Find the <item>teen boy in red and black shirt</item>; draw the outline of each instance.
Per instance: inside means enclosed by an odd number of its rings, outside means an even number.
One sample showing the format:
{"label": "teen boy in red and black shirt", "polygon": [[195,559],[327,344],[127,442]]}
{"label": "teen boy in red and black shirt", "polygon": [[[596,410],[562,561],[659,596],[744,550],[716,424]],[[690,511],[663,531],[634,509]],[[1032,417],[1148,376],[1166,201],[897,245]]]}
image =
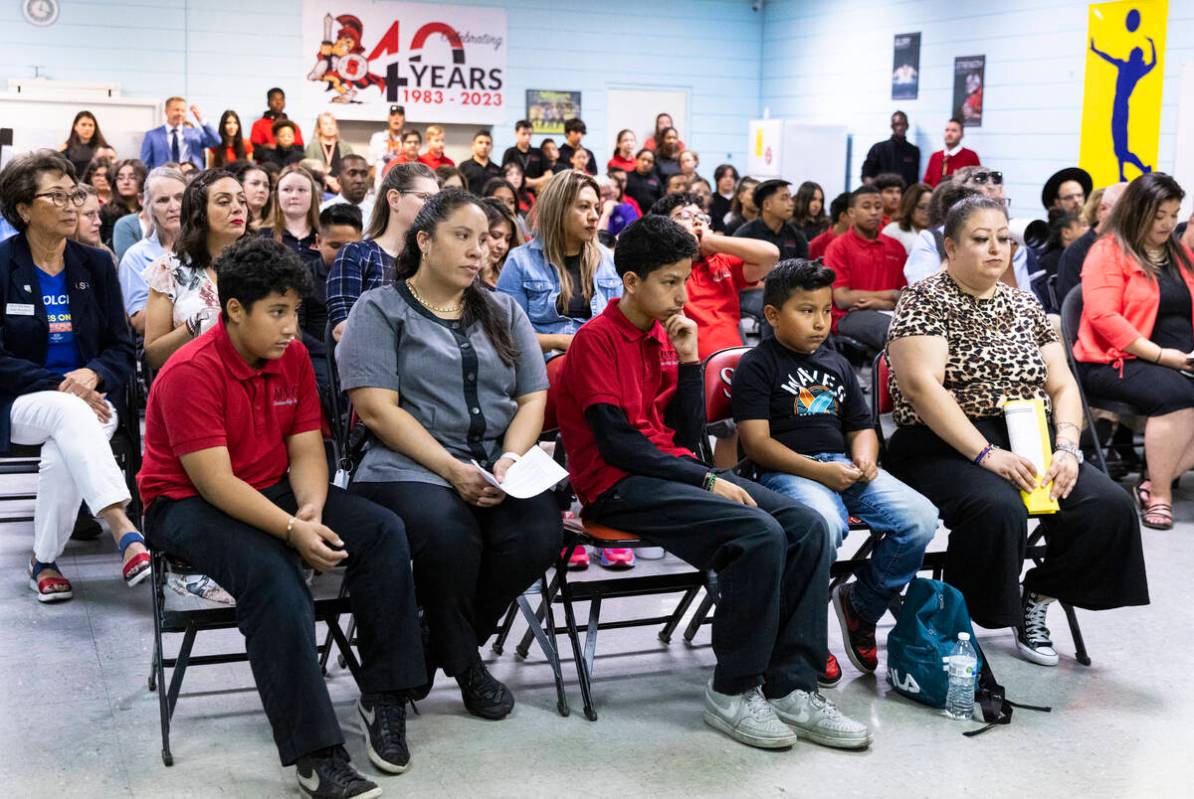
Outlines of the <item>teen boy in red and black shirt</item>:
{"label": "teen boy in red and black shirt", "polygon": [[624,295],[577,332],[567,353],[557,390],[557,413],[573,487],[585,508],[581,516],[643,537],[701,569],[716,570],[721,601],[712,632],[717,665],[705,695],[705,722],[741,742],[763,748],[791,747],[799,735],[832,747],[861,748],[870,744],[867,726],[848,720],[817,692],[817,673],[826,658],[826,608],[830,550],[825,541],[826,527],[819,515],[734,474],[712,470],[696,458],[692,449],[704,429],[704,403],[696,324],[684,316],[685,288],[698,247],[691,233],[665,216],[648,215],[622,231],[615,253],[615,265],[623,281]]}
{"label": "teen boy in red and black shirt", "polygon": [[373,797],[381,791],[350,766],[340,725],[318,665],[312,599],[301,572],[304,564],[326,572],[343,563],[361,644],[360,698],[358,705],[370,760],[385,773],[400,773],[409,767],[404,704],[407,690],[426,681],[406,535],[401,519],[389,511],[329,485],[315,383],[309,358],[298,338],[298,308],[312,284],[309,272],[289,249],[269,238],[248,237],[224,251],[216,265],[222,309],[221,322],[174,354],[154,381],[147,408],[144,463],[137,480],[147,510],[147,535],[154,548],[182,558],[225,588],[235,598],[238,625],[283,765],[295,764],[300,790],[309,797]]}

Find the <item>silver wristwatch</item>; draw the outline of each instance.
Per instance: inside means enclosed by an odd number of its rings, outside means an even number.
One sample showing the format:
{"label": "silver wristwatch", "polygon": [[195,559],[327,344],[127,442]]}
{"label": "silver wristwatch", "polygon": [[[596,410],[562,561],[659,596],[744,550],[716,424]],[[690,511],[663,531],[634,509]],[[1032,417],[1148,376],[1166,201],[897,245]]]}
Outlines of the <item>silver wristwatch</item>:
{"label": "silver wristwatch", "polygon": [[1056,446],[1056,452],[1070,454],[1079,466],[1084,462],[1084,456],[1081,450],[1078,446],[1071,444],[1060,444]]}

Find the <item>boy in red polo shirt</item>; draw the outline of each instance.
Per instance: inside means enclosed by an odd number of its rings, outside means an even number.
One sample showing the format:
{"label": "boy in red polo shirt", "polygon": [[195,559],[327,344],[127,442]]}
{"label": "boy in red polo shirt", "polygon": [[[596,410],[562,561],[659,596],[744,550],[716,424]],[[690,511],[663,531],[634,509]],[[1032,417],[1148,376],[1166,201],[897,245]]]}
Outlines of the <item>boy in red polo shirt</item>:
{"label": "boy in red polo shirt", "polygon": [[850,223],[848,213],[852,195],[848,192],[843,192],[833,199],[829,207],[829,215],[832,222],[830,227],[810,241],[808,259],[813,260],[823,257],[829,245],[832,241],[846,232],[849,228]]}
{"label": "boy in red polo shirt", "polygon": [[860,187],[853,194],[848,214],[851,224],[850,229],[832,242],[825,253],[824,260],[837,274],[833,285],[834,317],[837,330],[876,351],[885,347],[890,319],[901,289],[907,285],[903,270],[908,254],[897,240],[879,233],[883,215],[883,199],[879,189],[873,185]]}
{"label": "boy in red polo shirt", "polygon": [[866,726],[845,718],[817,692],[817,674],[826,657],[826,617],[828,569],[832,553],[826,542],[826,526],[820,516],[759,485],[701,463],[692,452],[704,427],[704,402],[696,324],[683,314],[691,262],[700,252],[691,233],[665,216],[650,214],[623,231],[613,257],[624,287],[623,297],[575,333],[556,390],[556,407],[572,484],[584,508],[582,517],[643,537],[703,570],[718,572],[719,607],[714,621],[713,646],[718,663],[705,695],[705,722],[743,743],[762,748],[785,748],[794,745],[798,735],[828,746],[863,749],[871,740]]}
{"label": "boy in red polo shirt", "polygon": [[302,574],[303,564],[326,572],[343,563],[361,644],[361,696],[358,707],[370,760],[385,773],[400,773],[408,768],[404,705],[407,690],[426,681],[405,530],[397,515],[330,485],[320,427],[320,409],[310,359],[298,338],[298,307],[311,286],[310,273],[289,249],[269,238],[247,237],[223,252],[216,265],[222,311],[220,324],[175,352],[155,380],[146,411],[145,456],[137,481],[147,509],[146,535],[154,548],[181,558],[214,579],[235,597],[238,623],[283,765],[295,764],[300,791],[308,797],[373,797],[381,790],[350,766],[340,726],[315,655],[316,639],[311,597]]}
{"label": "boy in red polo shirt", "polygon": [[444,154],[445,144],[445,131],[440,125],[428,125],[425,132],[427,151],[419,156],[418,160],[434,170],[442,166],[455,166],[455,162]]}

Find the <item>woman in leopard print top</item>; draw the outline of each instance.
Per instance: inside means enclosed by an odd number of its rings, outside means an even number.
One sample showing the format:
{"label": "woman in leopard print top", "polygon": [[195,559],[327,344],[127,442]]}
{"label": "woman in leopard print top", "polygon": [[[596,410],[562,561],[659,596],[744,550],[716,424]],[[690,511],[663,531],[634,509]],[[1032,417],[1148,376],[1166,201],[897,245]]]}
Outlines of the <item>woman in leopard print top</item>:
{"label": "woman in leopard print top", "polygon": [[[1047,666],[1058,662],[1044,621],[1049,603],[1056,599],[1092,610],[1148,603],[1139,525],[1131,499],[1102,473],[1082,463],[1077,446],[1082,416],[1078,390],[1057,337],[1033,296],[999,281],[1011,262],[1007,212],[998,200],[975,196],[961,201],[949,213],[945,226],[947,269],[904,290],[889,331],[888,353],[893,369],[892,389],[898,430],[890,442],[889,469],[936,504],[951,531],[944,578],[964,593],[973,621],[985,627],[1015,627],[1018,649],[1026,659]],[[1052,464],[1039,476],[1029,460],[1011,453],[1000,404],[1004,399],[1043,399],[1056,432]],[[1061,512],[1039,518],[1047,533],[1048,557],[1024,576],[1022,595],[1019,578],[1026,548],[1028,513],[1019,493],[1039,483],[1051,483]]]}

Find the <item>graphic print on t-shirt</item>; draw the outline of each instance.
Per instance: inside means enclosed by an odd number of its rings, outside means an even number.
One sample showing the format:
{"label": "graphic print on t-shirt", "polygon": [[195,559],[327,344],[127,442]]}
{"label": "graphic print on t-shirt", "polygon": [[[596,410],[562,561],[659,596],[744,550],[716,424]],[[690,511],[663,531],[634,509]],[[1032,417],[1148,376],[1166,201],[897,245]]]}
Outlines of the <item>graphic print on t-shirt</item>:
{"label": "graphic print on t-shirt", "polygon": [[845,399],[845,387],[834,374],[815,368],[801,368],[796,370],[795,376],[789,371],[786,383],[781,385],[782,390],[794,395],[793,412],[794,416],[838,415],[840,405]]}

